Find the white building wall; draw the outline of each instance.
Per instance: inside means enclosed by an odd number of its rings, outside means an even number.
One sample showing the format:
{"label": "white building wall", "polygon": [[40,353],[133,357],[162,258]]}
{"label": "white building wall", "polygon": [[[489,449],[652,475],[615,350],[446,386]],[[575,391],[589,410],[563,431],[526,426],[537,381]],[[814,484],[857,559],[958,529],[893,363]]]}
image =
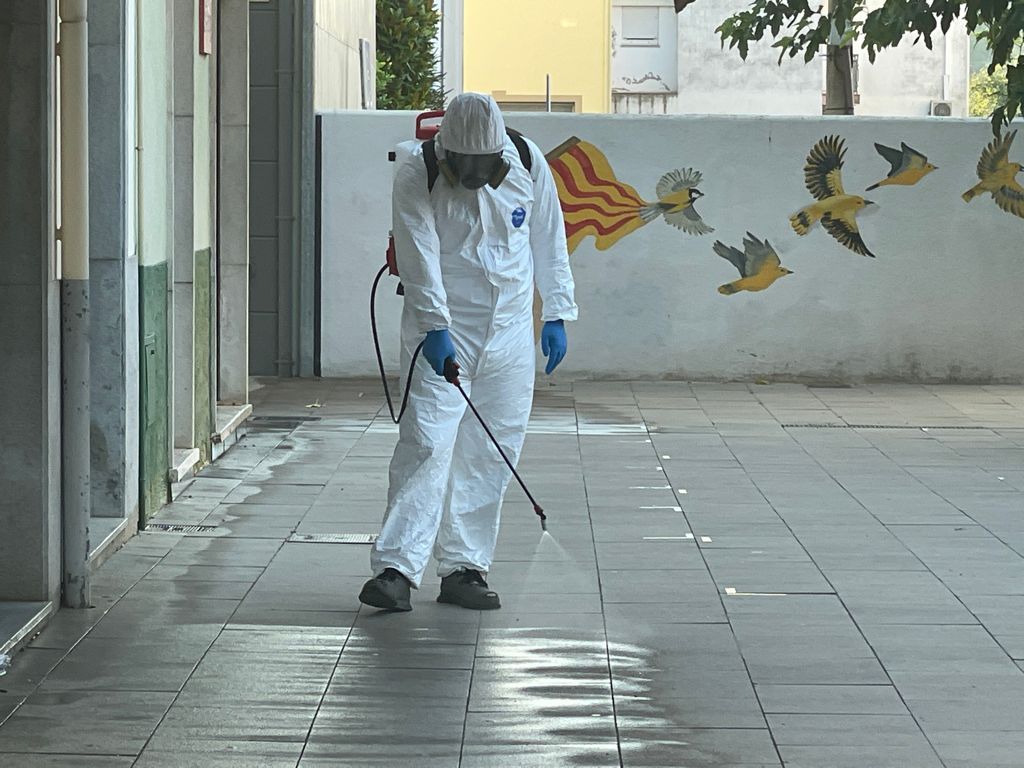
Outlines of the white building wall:
{"label": "white building wall", "polygon": [[369,44],[369,79],[370,97],[368,101],[371,108],[375,100],[375,4],[374,0],[315,0],[314,13],[314,108],[316,112],[344,109],[359,109],[362,105],[362,79],[360,41],[365,39]]}
{"label": "white building wall", "polygon": [[[1021,220],[999,210],[986,196],[966,205],[959,195],[974,183],[977,157],[992,135],[987,121],[814,118],[761,119],[751,118],[571,116],[521,114],[515,124],[547,151],[574,135],[601,148],[618,177],[650,201],[659,178],[671,169],[693,167],[704,173],[698,211],[717,231],[701,238],[689,235],[656,220],[602,252],[586,239],[572,256],[581,319],[569,327],[570,350],[558,376],[746,379],[761,376],[798,380],[1024,381],[1024,356],[1006,353],[1019,348],[1023,331],[1018,282],[1005,279],[1019,270]],[[407,113],[326,114],[323,125],[323,375],[364,376],[376,373],[366,301],[351,298],[365,294],[383,260],[390,222],[391,167],[386,154],[400,141],[411,138],[414,115]],[[914,187],[885,187],[868,195],[881,205],[860,218],[863,237],[878,259],[859,256],[839,245],[817,226],[806,238],[793,233],[787,217],[812,200],[804,185],[804,159],[814,143],[831,132],[845,137],[848,149],[843,178],[848,191],[859,191],[885,177],[889,167],[873,149],[874,141],[897,147],[902,140],[926,154],[940,168]],[[793,274],[761,293],[719,294],[716,287],[739,277],[734,267],[711,251],[716,238],[736,247],[748,231],[771,242]],[[378,312],[387,364],[397,374],[397,338],[401,301],[389,279],[380,292]]]}
{"label": "white building wall", "polygon": [[[821,55],[806,65],[801,56],[778,63],[779,51],[768,41],[752,44],[746,60],[741,59],[736,49],[723,48],[716,29],[728,16],[749,6],[748,0],[701,0],[678,15],[678,95],[663,95],[656,86],[641,96],[636,88],[617,87],[613,76],[613,90],[633,92],[614,94],[615,112],[637,114],[821,115],[824,86],[824,60]],[[956,23],[950,31],[948,44],[941,32],[936,35],[931,52],[922,42],[914,46],[909,38],[896,49],[879,53],[873,65],[858,47],[859,75],[857,114],[880,116],[928,116],[933,102],[947,100],[953,103],[953,116],[962,117],[967,115],[970,44],[963,22]],[[657,69],[658,55],[651,50],[649,64],[631,60],[628,69],[643,72]],[[616,8],[647,2],[656,6],[660,0],[614,0]],[[629,56],[642,58],[643,49],[632,49]],[[613,27],[617,35],[616,21],[622,17],[617,13],[613,15]]]}

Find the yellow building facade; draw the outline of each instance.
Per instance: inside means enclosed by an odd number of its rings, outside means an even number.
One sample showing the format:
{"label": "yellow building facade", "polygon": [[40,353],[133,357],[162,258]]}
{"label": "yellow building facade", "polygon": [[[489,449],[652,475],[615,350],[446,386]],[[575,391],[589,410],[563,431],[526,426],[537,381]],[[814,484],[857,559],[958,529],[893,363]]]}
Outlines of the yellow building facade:
{"label": "yellow building facade", "polygon": [[544,109],[549,74],[553,111],[604,113],[611,109],[611,0],[521,0],[513,4],[489,0],[462,0],[462,77],[461,90],[489,93],[506,109]]}

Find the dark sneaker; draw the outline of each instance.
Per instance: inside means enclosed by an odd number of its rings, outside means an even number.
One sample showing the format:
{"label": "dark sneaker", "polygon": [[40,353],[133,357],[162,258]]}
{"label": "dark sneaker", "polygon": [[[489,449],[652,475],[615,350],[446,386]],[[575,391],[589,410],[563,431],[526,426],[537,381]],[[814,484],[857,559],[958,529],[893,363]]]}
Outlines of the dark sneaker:
{"label": "dark sneaker", "polygon": [[466,569],[454,573],[442,579],[438,602],[454,604],[468,609],[481,610],[491,610],[501,608],[498,594],[489,588],[482,574],[478,570]]}
{"label": "dark sneaker", "polygon": [[411,611],[410,594],[410,581],[398,571],[392,568],[387,568],[382,574],[366,582],[359,595],[360,602],[367,605],[385,610],[400,611]]}

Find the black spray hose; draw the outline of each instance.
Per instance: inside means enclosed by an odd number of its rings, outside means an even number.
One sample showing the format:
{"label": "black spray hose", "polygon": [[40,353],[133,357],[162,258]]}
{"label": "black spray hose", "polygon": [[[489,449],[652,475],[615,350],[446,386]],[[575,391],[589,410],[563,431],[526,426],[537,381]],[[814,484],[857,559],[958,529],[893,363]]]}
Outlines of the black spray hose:
{"label": "black spray hose", "polygon": [[[370,298],[370,318],[374,344],[382,383],[391,417],[394,423],[398,424],[404,415],[408,402],[414,368],[424,343],[419,344],[413,354],[401,407],[396,417],[384,367],[377,329],[375,304],[377,291],[381,278],[390,268],[385,264],[377,274],[372,286]],[[459,369],[453,358],[447,358],[444,367],[444,378],[459,390],[471,410],[509,468],[518,483],[532,504],[535,514],[539,517],[542,530],[547,531],[546,515],[534,498],[509,458],[463,388],[458,377]]]}
{"label": "black spray hose", "polygon": [[414,368],[423,346],[423,341],[418,345],[412,357],[404,394],[400,410],[397,417],[394,410],[393,403],[386,376],[378,335],[375,304],[378,286],[384,274],[390,269],[386,263],[377,274],[372,286],[370,298],[370,315],[372,334],[382,383],[391,417],[395,424],[399,423],[407,408]]}

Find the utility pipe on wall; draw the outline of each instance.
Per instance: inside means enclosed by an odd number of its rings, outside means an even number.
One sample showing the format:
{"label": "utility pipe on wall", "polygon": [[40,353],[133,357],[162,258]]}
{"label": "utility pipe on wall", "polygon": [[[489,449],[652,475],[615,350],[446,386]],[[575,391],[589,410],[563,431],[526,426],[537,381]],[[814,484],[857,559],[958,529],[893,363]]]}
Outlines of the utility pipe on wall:
{"label": "utility pipe on wall", "polygon": [[88,50],[87,0],[59,0],[60,26],[60,135],[61,229],[59,233],[62,255],[61,288],[62,472],[63,604],[71,608],[90,607],[89,534],[91,507],[90,447],[89,224]]}

